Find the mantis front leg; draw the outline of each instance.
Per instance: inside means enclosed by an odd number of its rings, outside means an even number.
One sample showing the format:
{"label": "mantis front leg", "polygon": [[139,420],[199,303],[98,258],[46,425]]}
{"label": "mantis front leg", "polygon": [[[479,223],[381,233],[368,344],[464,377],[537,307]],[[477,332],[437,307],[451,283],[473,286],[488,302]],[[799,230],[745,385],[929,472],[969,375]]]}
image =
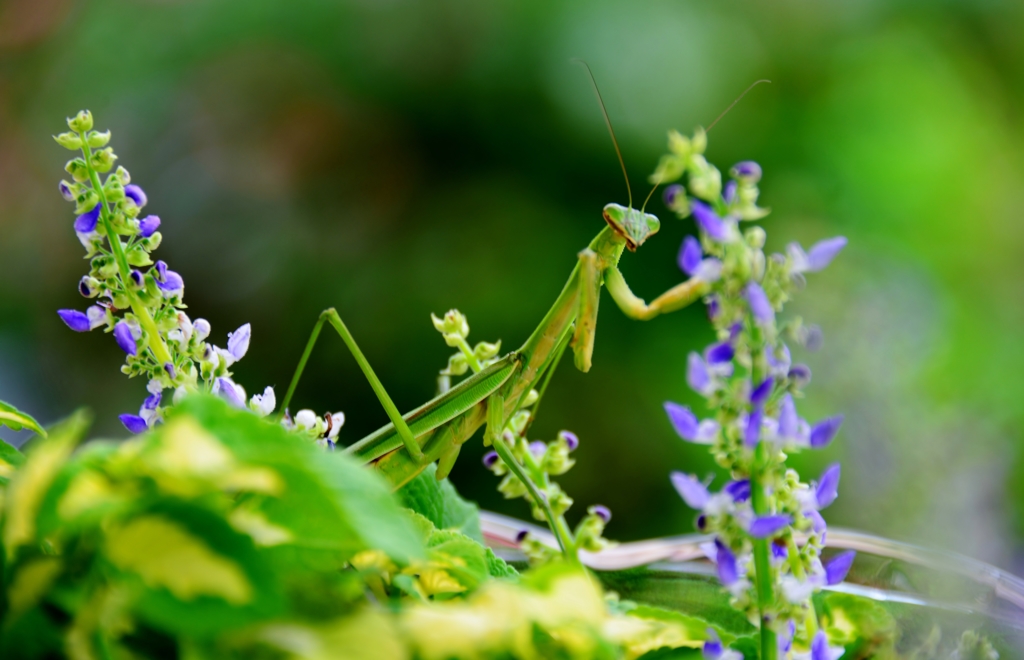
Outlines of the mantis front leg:
{"label": "mantis front leg", "polygon": [[308,341],[283,401],[281,409],[286,410],[290,402],[309,357],[325,322],[329,322],[338,333],[353,355],[386,412],[406,448],[415,461],[421,463],[426,459],[414,436],[351,334],[334,308],[329,308],[321,313]]}
{"label": "mantis front leg", "polygon": [[660,314],[676,311],[689,305],[708,292],[710,283],[698,278],[692,278],[666,291],[649,304],[632,292],[617,266],[613,265],[605,270],[604,281],[613,299],[626,315],[637,320],[648,320]]}

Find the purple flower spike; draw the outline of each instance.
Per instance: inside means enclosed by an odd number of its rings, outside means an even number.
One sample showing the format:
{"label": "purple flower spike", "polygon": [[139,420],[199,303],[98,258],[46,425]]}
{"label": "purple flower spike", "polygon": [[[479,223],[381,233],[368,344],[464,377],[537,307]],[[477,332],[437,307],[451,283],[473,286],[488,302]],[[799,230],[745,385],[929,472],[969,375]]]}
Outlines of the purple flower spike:
{"label": "purple flower spike", "polygon": [[251,336],[251,324],[246,323],[235,331],[229,334],[228,345],[228,350],[235,359],[238,360],[245,356],[248,349]]}
{"label": "purple flower spike", "polygon": [[748,418],[747,425],[744,431],[744,443],[746,447],[751,448],[755,447],[758,443],[760,439],[761,430],[763,419],[763,410],[760,408],[755,408],[750,414]]}
{"label": "purple flower spike", "polygon": [[826,447],[835,437],[844,419],[843,415],[838,415],[824,420],[814,425],[811,430],[810,435],[810,447],[817,449]]}
{"label": "purple flower spike", "polygon": [[820,271],[829,265],[829,264],[847,244],[847,238],[840,236],[818,242],[807,252],[808,262],[808,270],[812,272]]}
{"label": "purple flower spike", "polygon": [[560,431],[559,435],[566,443],[569,452],[575,451],[579,445],[579,441],[577,435],[569,431]]}
{"label": "purple flower spike", "polygon": [[482,462],[486,468],[491,469],[496,464],[499,459],[499,455],[494,451],[490,451],[483,456]]}
{"label": "purple flower spike", "polygon": [[130,327],[126,321],[120,321],[115,325],[113,333],[115,340],[120,348],[125,351],[128,355],[135,356],[138,352],[137,346]]}
{"label": "purple flower spike", "polygon": [[706,360],[708,364],[717,365],[731,362],[735,354],[733,346],[728,342],[723,342],[709,346],[706,352]]}
{"label": "purple flower spike", "polygon": [[139,434],[145,432],[148,428],[147,421],[140,416],[131,414],[124,414],[119,415],[119,419],[129,432],[133,434]]}
{"label": "purple flower spike", "polygon": [[139,221],[139,232],[142,237],[147,238],[151,236],[156,232],[162,222],[159,217],[155,215],[149,215]]}
{"label": "purple flower spike", "polygon": [[606,525],[611,519],[612,515],[610,510],[606,506],[602,505],[595,505],[589,508],[590,512],[598,516]]}
{"label": "purple flower spike", "polygon": [[767,538],[774,535],[789,525],[792,521],[791,517],[786,515],[770,515],[756,517],[751,523],[748,532],[753,538]]}
{"label": "purple flower spike", "polygon": [[62,309],[57,311],[58,314],[68,327],[77,332],[85,332],[91,330],[91,325],[90,320],[86,313],[81,312],[77,310]]}
{"label": "purple flower spike", "polygon": [[725,485],[723,490],[729,494],[735,502],[739,503],[748,500],[751,495],[751,487],[749,479],[732,481]]}
{"label": "purple flower spike", "polygon": [[125,196],[132,200],[138,208],[144,207],[147,203],[148,199],[142,188],[134,184],[130,184],[124,187]]}
{"label": "purple flower spike", "polygon": [[671,482],[678,493],[688,506],[693,509],[702,510],[707,504],[710,498],[710,494],[708,490],[695,476],[679,472],[672,472],[670,475]]}
{"label": "purple flower spike", "polygon": [[65,200],[70,202],[75,200],[75,196],[71,189],[69,184],[62,180],[59,184],[59,189],[60,193]]}
{"label": "purple flower spike", "polygon": [[93,209],[77,217],[74,223],[74,228],[77,233],[89,233],[94,231],[97,225],[101,209],[102,204],[97,204]]}
{"label": "purple flower spike", "polygon": [[750,403],[757,407],[763,406],[767,401],[772,391],[774,384],[774,379],[769,377],[754,389],[750,396]]}
{"label": "purple flower spike", "polygon": [[699,227],[703,231],[711,238],[716,241],[721,242],[726,241],[729,235],[727,226],[712,208],[703,202],[695,200],[692,203],[693,215]]}
{"label": "purple flower spike", "polygon": [[838,554],[824,566],[826,577],[826,583],[831,586],[841,583],[845,578],[851,568],[856,555],[856,551],[849,550]]}
{"label": "purple flower spike", "polygon": [[717,569],[720,581],[724,586],[728,586],[736,582],[739,578],[738,568],[735,556],[729,548],[717,538],[715,540]]}
{"label": "purple flower spike", "polygon": [[710,395],[713,390],[713,384],[706,365],[702,357],[697,352],[691,352],[688,357],[687,368],[687,384],[695,391],[706,396]]}
{"label": "purple flower spike", "polygon": [[697,239],[691,236],[686,236],[681,247],[678,257],[678,264],[682,271],[688,275],[694,275],[699,268],[703,257],[703,253],[700,244]]}
{"label": "purple flower spike", "polygon": [[819,509],[826,508],[835,500],[838,494],[838,488],[841,468],[840,464],[836,463],[827,468],[821,476],[816,489],[816,497]]}
{"label": "purple flower spike", "polygon": [[760,325],[766,325],[774,322],[774,311],[762,287],[757,282],[750,282],[746,288],[746,296],[748,304],[755,319]]}

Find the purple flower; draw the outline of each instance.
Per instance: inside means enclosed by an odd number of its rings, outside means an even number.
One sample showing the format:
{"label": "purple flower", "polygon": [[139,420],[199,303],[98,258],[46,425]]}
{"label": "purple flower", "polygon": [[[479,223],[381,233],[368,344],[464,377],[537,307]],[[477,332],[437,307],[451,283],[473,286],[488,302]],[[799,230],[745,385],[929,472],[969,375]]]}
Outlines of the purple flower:
{"label": "purple flower", "polygon": [[228,335],[228,350],[235,360],[240,360],[246,353],[249,346],[251,335],[251,324],[247,323]]}
{"label": "purple flower", "polygon": [[159,217],[155,215],[149,215],[139,221],[139,232],[142,237],[147,238],[151,236],[156,232],[162,222]]}
{"label": "purple flower", "polygon": [[720,539],[716,538],[714,542],[716,549],[716,555],[715,560],[720,581],[724,586],[728,586],[738,581],[739,577],[738,568],[735,555],[732,552]]}
{"label": "purple flower", "polygon": [[782,397],[778,422],[778,432],[779,436],[785,439],[796,439],[799,425],[799,420],[794,401],[791,394],[787,393]]}
{"label": "purple flower", "polygon": [[140,287],[142,286],[144,281],[144,277],[142,273],[138,269],[133,269],[129,276],[135,286]]}
{"label": "purple flower", "polygon": [[824,566],[826,577],[826,583],[831,586],[841,583],[845,578],[851,567],[856,555],[855,551],[850,550],[838,554]]}
{"label": "purple flower", "polygon": [[717,318],[721,311],[721,305],[717,295],[713,294],[707,298],[706,302],[707,306],[707,312],[710,320],[714,321]]}
{"label": "purple flower", "polygon": [[731,481],[724,486],[723,490],[730,495],[735,502],[739,503],[748,500],[751,495],[751,487],[749,479],[743,479],[741,480]]}
{"label": "purple flower", "polygon": [[752,410],[748,417],[744,433],[744,443],[748,448],[752,448],[756,446],[760,439],[761,429],[763,421],[763,409],[759,407]]}
{"label": "purple flower", "polygon": [[791,353],[786,345],[782,344],[778,354],[773,350],[769,348],[766,352],[766,359],[769,366],[769,373],[773,376],[779,378],[783,378],[787,376],[792,362]]}
{"label": "purple flower", "polygon": [[788,376],[790,379],[794,380],[798,387],[804,387],[810,383],[812,375],[810,368],[807,365],[799,363],[792,366],[789,371]]}
{"label": "purple flower", "polygon": [[570,431],[563,430],[558,433],[558,437],[564,440],[569,452],[575,451],[579,445],[578,436]]}
{"label": "purple flower", "polygon": [[703,645],[702,654],[705,660],[719,660],[724,650],[724,647],[717,634],[711,627],[707,629],[708,638]]}
{"label": "purple flower", "polygon": [[65,309],[57,310],[58,314],[68,327],[77,332],[85,332],[92,329],[89,318],[86,313],[81,312],[77,310]]}
{"label": "purple flower", "polygon": [[824,269],[847,244],[847,238],[839,236],[818,242],[806,253],[798,243],[792,243],[787,246],[787,252],[792,262],[792,272],[796,273],[811,272],[816,272]]}
{"label": "purple flower", "polygon": [[791,620],[789,620],[782,633],[779,633],[777,638],[779,651],[779,655],[784,657],[792,648],[792,642],[795,635],[795,623]]}
{"label": "purple flower", "polygon": [[724,185],[722,196],[726,205],[731,205],[736,201],[737,195],[738,185],[736,181],[729,181]]}
{"label": "purple flower", "polygon": [[788,548],[784,542],[780,543],[778,540],[770,544],[770,549],[772,557],[777,560],[785,559],[788,555]]}
{"label": "purple flower", "polygon": [[154,393],[147,397],[144,401],[142,405],[142,409],[151,411],[156,409],[159,405],[161,401],[162,397],[162,393]]}
{"label": "purple flower", "polygon": [[824,519],[818,511],[811,509],[804,512],[804,516],[810,520],[812,524],[812,530],[818,534],[824,534],[827,529],[827,525]]}
{"label": "purple flower", "polygon": [[148,430],[148,425],[145,419],[140,416],[131,414],[124,414],[119,415],[119,419],[129,432],[133,434],[139,434]]}
{"label": "purple flower", "polygon": [[695,352],[691,352],[688,357],[687,368],[687,384],[695,391],[706,396],[710,395],[714,390],[714,386],[706,365],[704,361],[699,354]]}
{"label": "purple flower", "polygon": [[774,311],[762,287],[757,282],[749,282],[746,288],[746,296],[748,304],[756,322],[762,325],[766,325],[774,322]]}
{"label": "purple flower", "polygon": [[129,355],[133,356],[137,355],[138,351],[136,343],[131,328],[128,323],[122,320],[115,325],[113,333],[115,340],[119,347]]}
{"label": "purple flower", "polygon": [[77,233],[83,233],[87,234],[95,230],[99,219],[102,205],[98,203],[93,209],[77,217],[74,223],[74,228]]}
{"label": "purple flower", "polygon": [[817,351],[822,347],[824,339],[822,329],[816,325],[810,325],[801,327],[798,337],[799,342],[806,348],[811,351]]}
{"label": "purple flower", "polygon": [[710,494],[706,486],[702,483],[694,476],[680,472],[675,471],[670,474],[671,482],[678,493],[688,506],[693,509],[702,510],[707,504],[710,498]]}
{"label": "purple flower", "polygon": [[772,391],[774,384],[774,379],[770,377],[766,379],[751,392],[750,397],[750,403],[756,407],[761,407],[766,403]]}
{"label": "purple flower", "polygon": [[674,429],[682,439],[699,444],[711,444],[717,435],[719,428],[718,424],[713,420],[707,420],[699,421],[695,414],[686,406],[672,402],[664,402],[664,408]]}
{"label": "purple flower", "polygon": [[793,522],[789,515],[768,515],[754,518],[749,527],[748,532],[753,538],[766,538],[774,535]]}
{"label": "purple flower", "polygon": [[225,377],[221,377],[216,379],[212,390],[214,394],[218,394],[232,405],[238,408],[246,409],[244,389],[229,378]]}
{"label": "purple flower", "polygon": [[65,200],[70,202],[75,200],[75,196],[67,182],[62,180],[59,184],[59,191],[62,196]]}
{"label": "purple flower", "polygon": [[538,460],[543,458],[547,450],[547,446],[544,442],[540,441],[534,441],[529,443],[528,448],[531,454]]}
{"label": "purple flower", "polygon": [[611,512],[605,505],[593,505],[587,510],[591,513],[598,516],[605,524],[609,523],[612,516]]}
{"label": "purple flower", "polygon": [[668,207],[674,209],[677,201],[679,201],[680,196],[685,196],[685,190],[683,186],[679,184],[674,184],[665,188],[663,195],[664,204]]}
{"label": "purple flower", "polygon": [[695,199],[692,203],[693,215],[700,229],[715,241],[722,242],[728,239],[729,235],[728,226],[717,214],[712,208],[705,203]]}
{"label": "purple flower", "polygon": [[838,494],[838,488],[841,468],[840,464],[836,463],[827,468],[821,476],[815,492],[818,508],[821,509],[828,507],[836,498]]}
{"label": "purple flower", "polygon": [[175,295],[183,295],[184,282],[179,274],[168,269],[167,264],[161,260],[156,262],[154,269],[157,271],[154,277],[158,287],[163,291],[165,297],[171,297]]}
{"label": "purple flower", "polygon": [[529,535],[529,530],[520,530],[516,536],[516,542],[521,543],[526,540]]}
{"label": "purple flower", "polygon": [[762,178],[762,170],[759,164],[754,161],[741,161],[733,166],[731,173],[733,177],[751,183],[756,183]]}
{"label": "purple flower", "polygon": [[709,346],[706,350],[705,354],[707,363],[711,365],[720,365],[731,362],[735,354],[733,346],[728,342],[722,342]]}
{"label": "purple flower", "polygon": [[142,188],[134,184],[130,184],[124,187],[125,196],[133,201],[137,207],[141,209],[143,207],[147,204],[148,199]]}
{"label": "purple flower", "polygon": [[811,428],[810,435],[810,446],[816,449],[826,447],[835,437],[844,419],[843,415],[838,415],[824,420],[816,424]]}
{"label": "purple flower", "polygon": [[703,256],[703,252],[698,240],[691,236],[686,236],[683,242],[677,259],[680,269],[688,275],[694,275],[700,266]]}
{"label": "purple flower", "polygon": [[824,631],[819,629],[812,641],[811,647],[810,660],[837,660],[844,654],[845,650],[843,646],[830,646]]}
{"label": "purple flower", "polygon": [[490,451],[484,455],[482,461],[485,467],[489,469],[493,468],[499,459],[499,455],[494,451]]}

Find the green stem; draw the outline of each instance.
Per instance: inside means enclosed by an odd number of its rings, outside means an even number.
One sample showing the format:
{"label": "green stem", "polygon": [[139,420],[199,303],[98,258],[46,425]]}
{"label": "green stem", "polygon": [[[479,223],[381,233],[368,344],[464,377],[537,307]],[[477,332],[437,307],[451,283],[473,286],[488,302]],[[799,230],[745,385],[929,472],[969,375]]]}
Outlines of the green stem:
{"label": "green stem", "polygon": [[481,371],[482,366],[472,349],[464,337],[459,337],[458,347],[463,354],[474,373]]}
{"label": "green stem", "polygon": [[[755,582],[760,622],[761,660],[775,660],[777,653],[776,635],[771,625],[770,616],[774,601],[773,578],[771,570],[768,539],[754,539],[753,548],[755,571]],[[768,467],[768,448],[764,442],[759,442],[756,448],[750,477],[751,481],[751,497],[754,513],[759,516],[769,514],[771,509],[765,489],[764,477]],[[763,381],[767,373],[767,362],[764,355],[763,334],[758,326],[750,319],[752,334],[751,356],[752,360],[751,371],[752,383],[755,387]]]}
{"label": "green stem", "polygon": [[[567,553],[573,557],[577,557],[578,551],[574,537],[563,515],[554,515],[553,510],[552,515],[554,518],[554,523],[551,527],[552,532],[557,536],[560,536],[560,543]],[[550,481],[548,476],[540,467],[531,453],[527,452],[525,457],[526,467],[532,474],[541,487],[545,490],[550,486]],[[545,498],[544,503],[548,502]]]}
{"label": "green stem", "polygon": [[87,142],[85,133],[80,133],[83,143],[82,147],[90,180],[100,199],[101,209],[100,220],[115,259],[124,292],[128,298],[133,311],[148,336],[148,345],[160,365],[173,364],[173,359],[162,338],[159,331],[148,310],[128,284],[130,280],[130,268],[119,235],[114,232],[111,223],[111,213],[98,174],[92,166],[92,152]]}

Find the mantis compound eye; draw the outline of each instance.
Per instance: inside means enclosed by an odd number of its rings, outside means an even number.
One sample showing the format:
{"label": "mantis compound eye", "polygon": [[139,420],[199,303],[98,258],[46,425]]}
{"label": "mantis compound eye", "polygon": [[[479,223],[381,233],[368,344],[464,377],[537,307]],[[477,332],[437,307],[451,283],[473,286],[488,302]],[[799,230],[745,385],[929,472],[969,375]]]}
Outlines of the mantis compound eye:
{"label": "mantis compound eye", "polygon": [[652,214],[645,214],[644,220],[645,219],[649,231],[649,235],[652,235],[656,233],[660,230],[660,221],[657,217]]}

